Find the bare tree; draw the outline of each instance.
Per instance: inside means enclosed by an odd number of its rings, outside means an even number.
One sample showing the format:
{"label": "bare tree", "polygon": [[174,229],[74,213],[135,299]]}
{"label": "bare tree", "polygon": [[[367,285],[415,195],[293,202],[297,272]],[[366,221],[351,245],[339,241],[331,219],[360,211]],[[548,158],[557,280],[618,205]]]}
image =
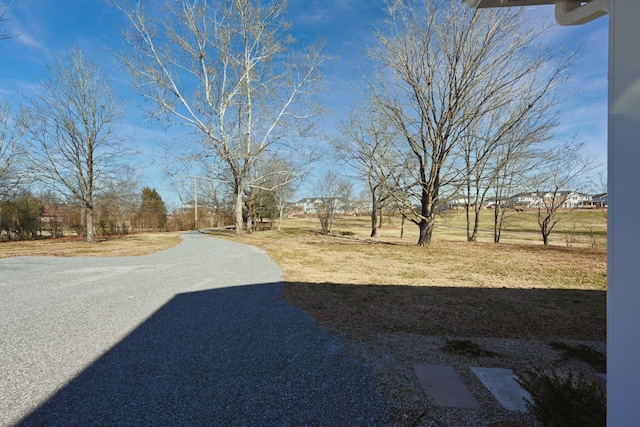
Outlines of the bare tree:
{"label": "bare tree", "polygon": [[102,181],[101,184],[102,189],[97,196],[95,204],[99,211],[97,222],[101,234],[126,234],[132,231],[135,217],[139,207],[141,191],[139,181],[140,177],[137,176],[135,169],[129,166],[124,166],[121,171],[112,179]]}
{"label": "bare tree", "polygon": [[311,162],[315,161],[315,156],[303,158],[296,161],[292,158],[288,159],[276,154],[268,158],[257,167],[258,175],[252,180],[255,184],[251,187],[270,193],[278,213],[278,231],[280,231],[286,206],[288,199],[294,195],[297,184],[307,175],[307,167]]}
{"label": "bare tree", "polygon": [[345,180],[329,169],[315,184],[313,189],[316,199],[315,208],[321,224],[321,233],[325,235],[331,234],[336,213],[339,207],[341,194],[344,193],[346,184]]}
{"label": "bare tree", "polygon": [[566,69],[570,66],[571,57],[550,68],[545,65],[552,62],[551,56],[538,58],[542,66],[531,71],[514,90],[511,100],[485,116],[481,117],[469,127],[470,133],[461,140],[462,151],[464,184],[462,193],[467,201],[465,205],[467,224],[467,241],[476,241],[482,209],[489,194],[495,187],[494,183],[506,169],[524,171],[530,169],[532,158],[535,159],[540,145],[551,139],[551,132],[557,125],[557,108],[561,99],[556,89],[567,79]]}
{"label": "bare tree", "polygon": [[402,169],[397,167],[397,153],[393,144],[395,133],[386,117],[378,113],[372,108],[353,108],[349,115],[347,120],[340,125],[341,136],[333,141],[336,156],[355,170],[360,178],[367,184],[371,202],[371,237],[377,237],[378,221],[378,213],[382,208],[385,202],[390,199],[395,183],[398,179],[394,174],[401,173]]}
{"label": "bare tree", "polygon": [[20,116],[11,116],[11,110],[8,103],[0,104],[0,200],[8,195],[8,193],[19,185],[21,177],[20,167],[24,165],[25,155],[24,146],[21,140],[24,130]]}
{"label": "bare tree", "polygon": [[508,200],[518,191],[526,188],[529,183],[531,173],[541,166],[544,148],[524,136],[521,138],[517,133],[510,137],[506,138],[494,152],[491,159],[493,174],[491,178],[491,194],[493,205],[493,242],[499,244],[506,217]]}
{"label": "bare tree", "polygon": [[535,39],[545,28],[528,26],[521,13],[508,10],[489,10],[478,13],[458,2],[426,0],[394,0],[387,3],[387,19],[385,27],[377,32],[377,46],[370,50],[369,56],[379,63],[376,75],[369,83],[368,92],[369,100],[385,114],[404,139],[404,151],[414,158],[415,168],[413,176],[418,187],[419,210],[409,206],[416,218],[412,220],[420,228],[419,245],[430,244],[436,213],[448,194],[454,194],[462,181],[463,175],[458,167],[461,141],[472,133],[471,125],[512,101],[513,93],[532,72],[544,65],[545,52],[536,53]]}
{"label": "bare tree", "polygon": [[579,207],[579,192],[585,185],[586,174],[594,168],[594,161],[583,154],[584,144],[575,138],[564,144],[549,148],[545,159],[545,163],[531,178],[531,188],[535,188],[536,199],[535,206],[537,210],[537,219],[544,245],[548,245],[550,234],[558,223],[572,211]]}
{"label": "bare tree", "polygon": [[302,180],[308,173],[308,169],[311,164],[317,160],[316,152],[312,151],[305,155],[285,157],[279,153],[267,153],[255,162],[250,179],[251,184],[246,191],[247,193],[247,207],[248,211],[247,220],[247,231],[251,231],[251,223],[253,215],[252,206],[254,194],[257,192],[262,194],[261,199],[270,198],[277,208],[279,212],[279,229],[281,229],[282,218],[286,204],[286,198],[292,196],[295,190],[296,184]]}
{"label": "bare tree", "polygon": [[273,153],[293,145],[301,152],[305,144],[296,144],[310,131],[312,124],[309,119],[318,112],[310,96],[316,89],[321,76],[320,67],[324,60],[318,46],[297,50],[291,37],[287,35],[288,26],[284,20],[287,1],[222,0],[213,2],[177,0],[167,5],[167,13],[159,23],[148,17],[140,4],[134,7],[126,5],[120,7],[129,19],[132,27],[124,36],[130,49],[121,56],[141,92],[152,104],[150,111],[153,116],[192,128],[198,135],[206,155],[218,157],[230,175],[235,201],[235,233],[242,233],[243,196],[251,182],[255,163],[269,152]]}
{"label": "bare tree", "polygon": [[122,141],[116,133],[116,126],[124,113],[124,105],[113,94],[107,77],[96,63],[86,58],[80,50],[74,50],[58,58],[55,66],[49,67],[50,76],[40,84],[39,88],[30,99],[26,112],[27,134],[31,144],[29,155],[32,166],[33,178],[43,181],[59,192],[78,201],[81,205],[84,214],[87,242],[92,242],[94,234],[93,226],[94,198],[102,183],[112,179],[119,171],[119,163],[124,153]]}

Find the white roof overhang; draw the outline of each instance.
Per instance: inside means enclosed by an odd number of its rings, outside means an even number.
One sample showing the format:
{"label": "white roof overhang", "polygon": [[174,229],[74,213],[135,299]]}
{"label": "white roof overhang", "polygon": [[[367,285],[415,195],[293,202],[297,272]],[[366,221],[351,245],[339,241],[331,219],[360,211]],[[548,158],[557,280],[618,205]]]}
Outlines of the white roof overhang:
{"label": "white roof overhang", "polygon": [[586,23],[607,14],[609,10],[609,0],[529,0],[462,0],[472,7],[483,8],[521,6],[529,6],[555,4],[555,14],[557,23],[564,26],[571,25],[577,25]]}

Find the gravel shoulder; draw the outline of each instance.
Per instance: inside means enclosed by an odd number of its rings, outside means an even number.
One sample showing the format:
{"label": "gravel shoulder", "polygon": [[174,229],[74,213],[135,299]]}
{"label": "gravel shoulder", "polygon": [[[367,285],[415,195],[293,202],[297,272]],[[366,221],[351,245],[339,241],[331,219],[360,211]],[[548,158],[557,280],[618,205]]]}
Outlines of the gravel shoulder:
{"label": "gravel shoulder", "polygon": [[342,340],[320,328],[310,316],[282,300],[282,270],[257,248],[195,234],[185,234],[180,245],[153,255],[138,257],[102,258],[67,258],[21,257],[0,260],[0,380],[0,425],[381,425],[389,420],[388,406],[370,368],[347,351]]}
{"label": "gravel shoulder", "polygon": [[[471,367],[505,368],[520,372],[531,370],[554,370],[558,372],[580,372],[595,380],[600,380],[590,365],[574,359],[563,359],[560,353],[550,347],[548,340],[439,336],[432,336],[407,333],[353,332],[345,334],[349,352],[365,362],[375,373],[378,383],[383,390],[390,406],[390,419],[394,424],[412,426],[534,427],[539,425],[531,414],[507,410],[496,399],[472,371]],[[434,406],[420,386],[413,368],[413,364],[425,364],[451,366],[481,405],[478,410]],[[465,354],[453,354],[444,350],[447,340],[469,340],[479,345],[482,349],[496,353],[492,356],[475,357]],[[583,344],[605,354],[606,345],[605,341],[561,340],[573,345]]]}

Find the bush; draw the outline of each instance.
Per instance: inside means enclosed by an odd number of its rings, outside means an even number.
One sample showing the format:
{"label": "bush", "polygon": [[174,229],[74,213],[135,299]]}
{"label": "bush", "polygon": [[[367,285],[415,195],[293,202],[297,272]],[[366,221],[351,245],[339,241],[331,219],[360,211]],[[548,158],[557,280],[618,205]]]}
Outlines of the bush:
{"label": "bush", "polygon": [[566,375],[559,375],[555,372],[547,373],[541,373],[537,371],[527,371],[518,375],[519,377],[516,381],[531,395],[532,401],[527,401],[526,405],[529,410],[543,426],[552,427],[575,427],[606,426],[606,391],[603,382],[597,378],[589,378],[581,372],[577,377],[571,372]]}

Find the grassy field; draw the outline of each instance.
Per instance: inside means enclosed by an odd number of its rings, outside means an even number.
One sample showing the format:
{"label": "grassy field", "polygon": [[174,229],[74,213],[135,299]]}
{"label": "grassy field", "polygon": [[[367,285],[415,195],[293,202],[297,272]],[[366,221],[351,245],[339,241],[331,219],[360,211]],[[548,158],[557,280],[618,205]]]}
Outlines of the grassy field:
{"label": "grassy field", "polygon": [[182,241],[178,233],[143,233],[108,239],[99,239],[94,243],[86,243],[83,238],[75,237],[60,239],[52,239],[25,241],[13,241],[0,243],[0,258],[19,256],[90,256],[94,257],[107,256],[135,256],[151,254],[175,245]]}
{"label": "grassy field", "polygon": [[[416,247],[417,227],[407,223],[404,239],[400,239],[400,219],[385,222],[376,239],[369,238],[368,218],[338,218],[335,228],[336,236],[320,236],[316,218],[290,219],[283,224],[283,231],[265,231],[243,236],[240,241],[261,247],[283,268],[287,284],[286,299],[309,312],[320,322],[348,333],[365,333],[369,331],[418,333],[432,335],[479,336],[547,339],[554,338],[604,340],[606,330],[606,219],[601,211],[572,212],[552,236],[551,245],[543,246],[536,228],[535,215],[528,213],[512,213],[501,244],[492,244],[492,234],[488,231],[481,233],[476,243],[465,242],[464,214],[451,213],[438,219],[432,246]],[[480,228],[491,230],[484,221]]]}

